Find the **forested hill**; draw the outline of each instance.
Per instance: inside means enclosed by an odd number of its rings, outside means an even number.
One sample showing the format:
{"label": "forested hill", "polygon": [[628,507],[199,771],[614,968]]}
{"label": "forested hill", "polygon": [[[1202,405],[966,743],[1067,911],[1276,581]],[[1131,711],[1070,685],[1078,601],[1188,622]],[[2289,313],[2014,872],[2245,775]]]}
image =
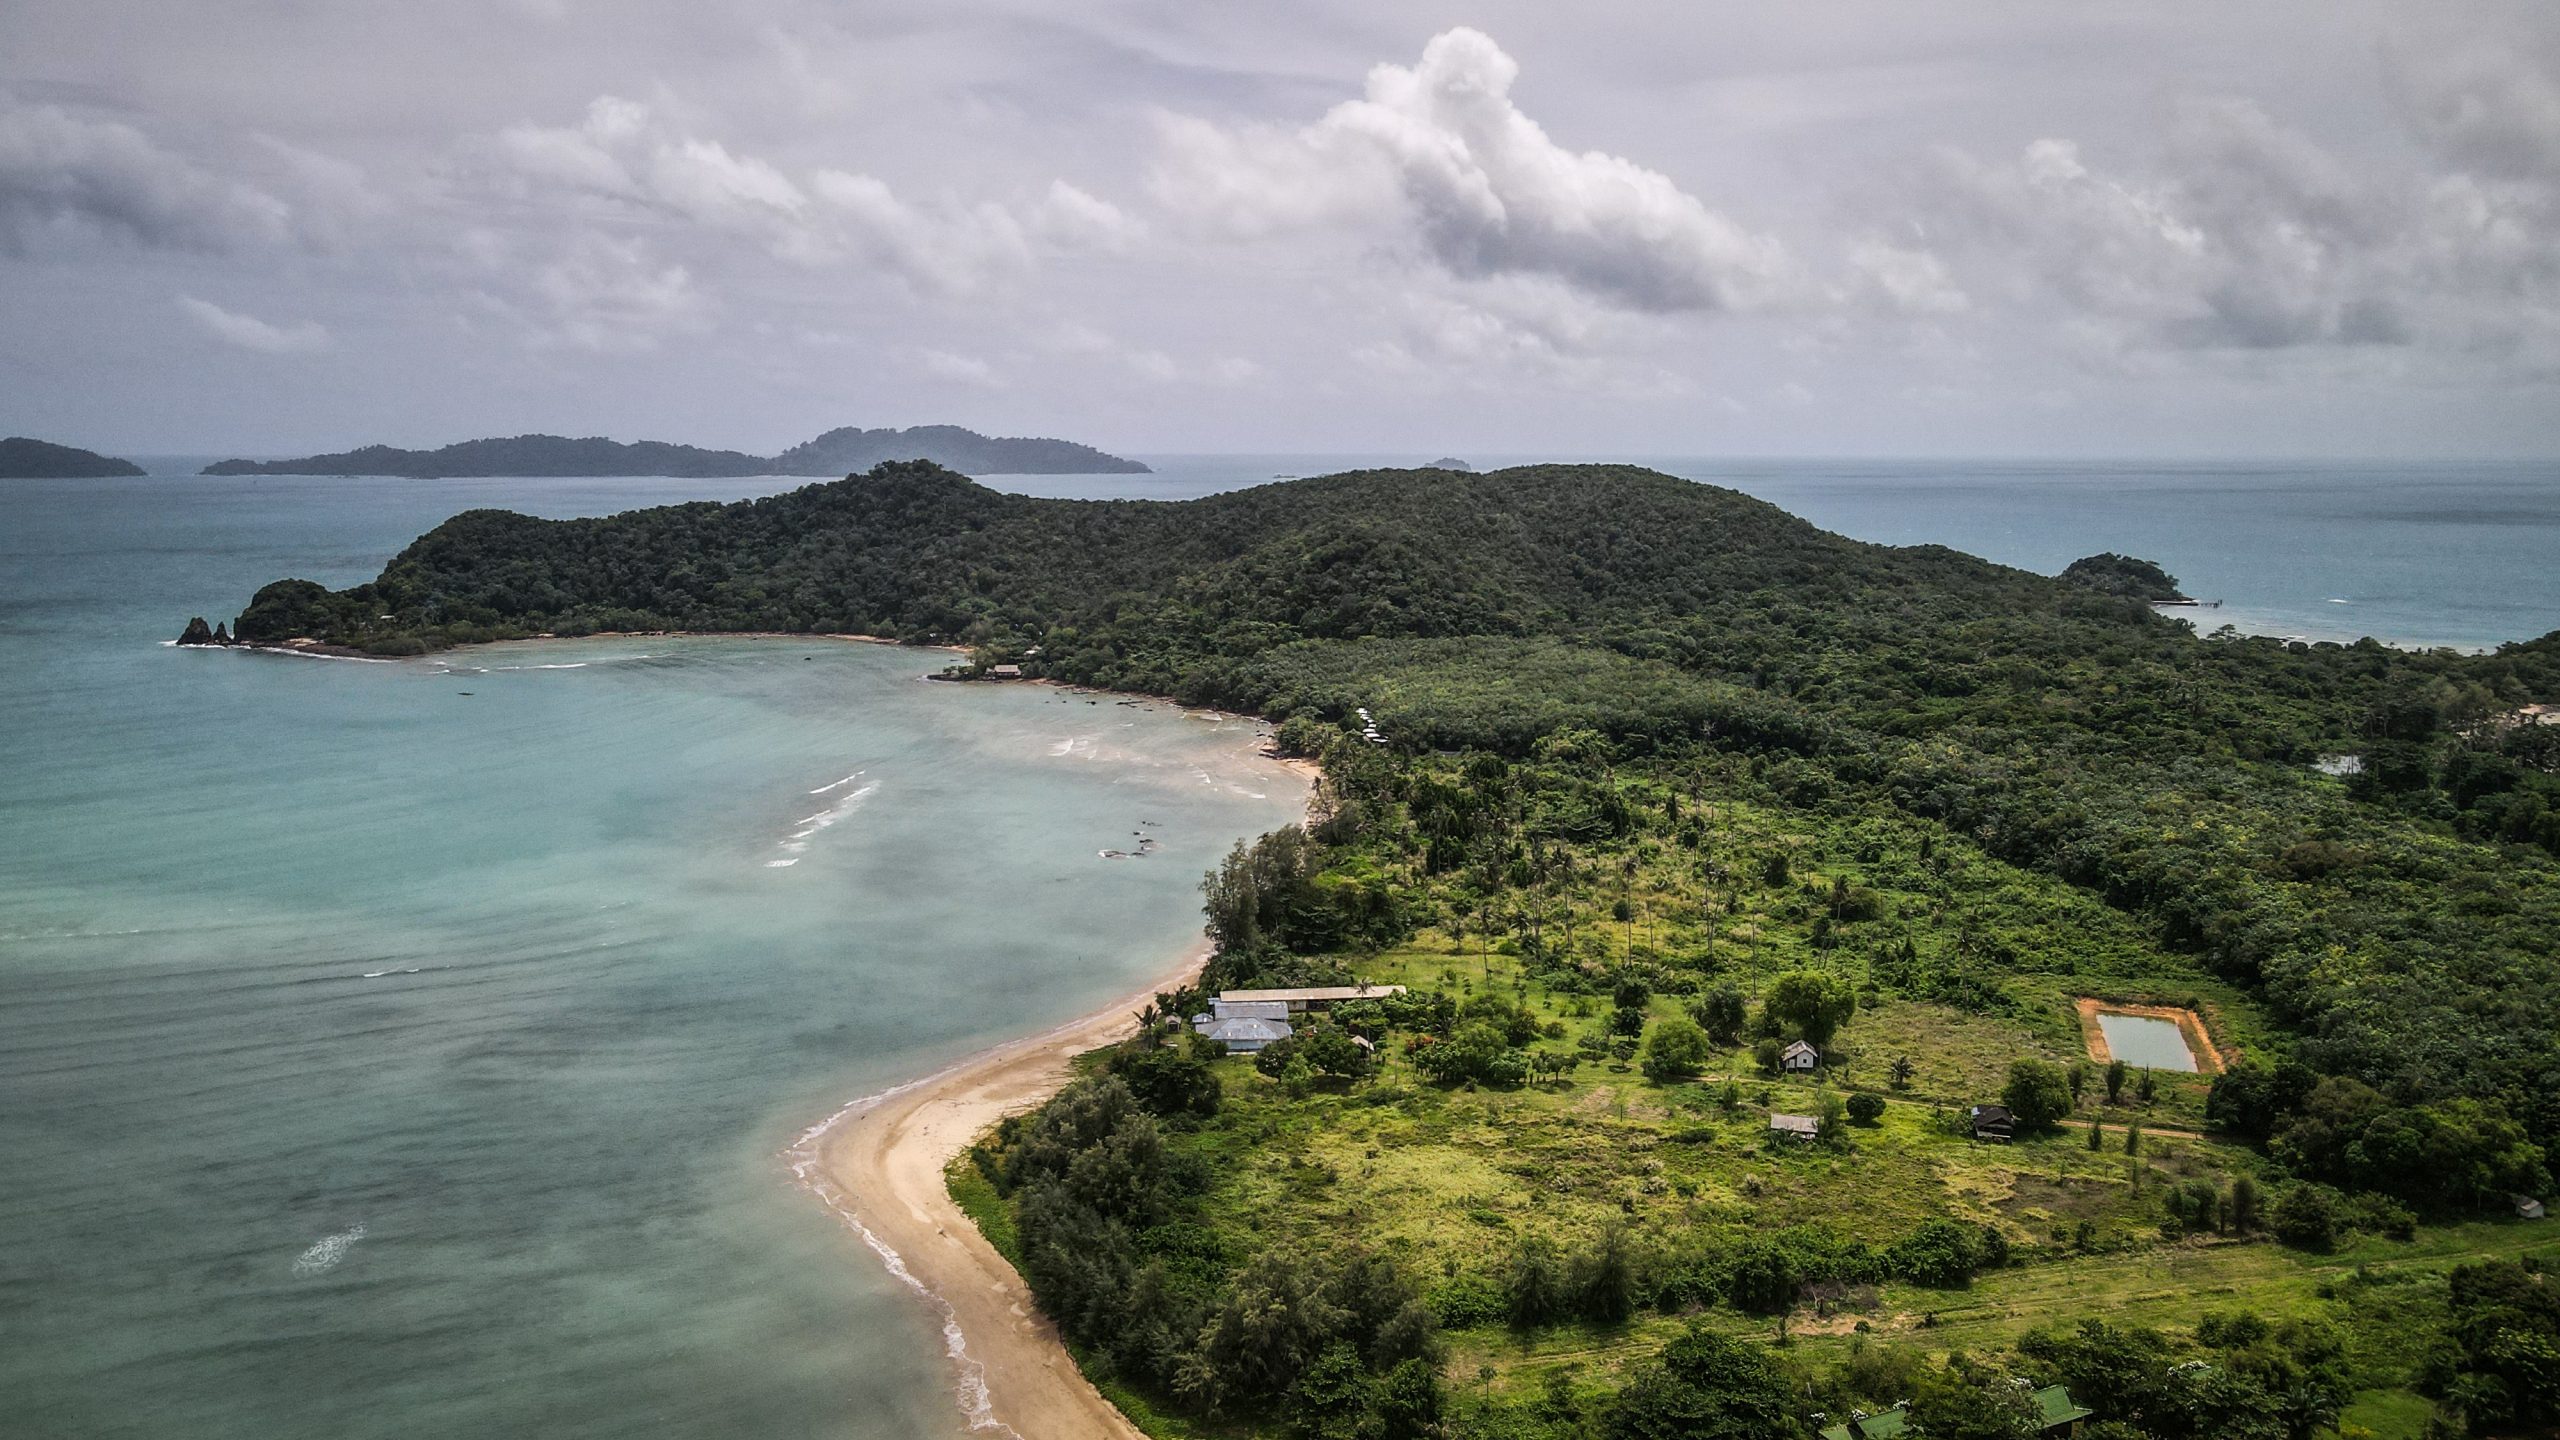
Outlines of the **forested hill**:
{"label": "forested hill", "polygon": [[426,451],[374,445],[346,452],[275,461],[225,460],[205,467],[207,475],[289,475],[376,476],[399,478],[641,476],[712,478],[769,475],[842,476],[889,461],[924,460],[970,474],[1145,473],[1148,467],[1080,444],[1044,438],[989,437],[956,426],[919,426],[904,430],[839,428],[771,457],[652,441],[624,443],[598,437],[572,438],[541,434],[466,441]]}
{"label": "forested hill", "polygon": [[1049,438],[989,437],[957,426],[933,425],[898,430],[845,427],[830,431],[774,456],[772,474],[839,477],[865,471],[885,462],[921,459],[967,475],[1151,473],[1146,465],[1078,443]]}
{"label": "forested hill", "polygon": [[145,475],[144,471],[130,462],[83,449],[22,437],[0,438],[0,479],[44,479],[130,477]]}
{"label": "forested hill", "polygon": [[[2560,869],[2560,727],[2516,721],[2521,706],[2560,699],[2560,635],[2478,656],[2199,636],[2140,602],[1932,547],[1893,549],[1836,537],[1741,494],[1622,466],[1351,473],[1175,502],[1041,500],[1002,494],[928,464],[902,464],[760,500],[555,522],[488,510],[459,515],[412,544],[373,583],[343,592],[286,580],[261,589],[235,628],[250,643],[306,636],[388,655],[511,636],[639,629],[859,632],[962,643],[1038,675],[1257,711],[1302,731],[1368,710],[1394,754],[1475,748],[1519,756],[1585,732],[1621,756],[1715,749],[1748,757],[1757,781],[1797,807],[1884,802],[2143,916],[2166,942],[2261,993],[2313,1062],[2410,1099],[2493,1095],[2545,1142],[2560,1139]],[[2312,768],[2331,753],[2359,756],[2362,771],[2343,783]]]}

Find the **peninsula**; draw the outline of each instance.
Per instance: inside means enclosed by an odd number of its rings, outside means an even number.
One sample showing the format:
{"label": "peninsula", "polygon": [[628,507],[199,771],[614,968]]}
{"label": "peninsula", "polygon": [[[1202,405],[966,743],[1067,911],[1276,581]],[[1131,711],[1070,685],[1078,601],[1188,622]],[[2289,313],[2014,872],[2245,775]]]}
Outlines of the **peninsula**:
{"label": "peninsula", "polygon": [[86,450],[23,437],[0,438],[0,479],[33,479],[139,477],[147,472],[127,461]]}
{"label": "peninsula", "polygon": [[346,452],[275,461],[226,460],[204,467],[207,475],[308,475],[413,478],[655,476],[702,478],[760,476],[843,476],[888,461],[922,460],[971,475],[1147,473],[1146,465],[1073,442],[1041,438],[989,437],[960,427],[936,425],[897,429],[837,428],[772,457],[653,441],[619,442],[598,437],[572,438],[541,434],[460,442],[428,451],[373,445]]}
{"label": "peninsula", "polygon": [[[908,462],[758,501],[555,522],[490,510],[455,516],[348,591],[287,579],[261,589],[231,627],[251,645],[297,638],[391,656],[490,639],[622,629],[859,633],[970,647],[973,665],[1257,713],[1324,775],[1307,821],[1239,846],[1203,885],[1210,956],[1144,1006],[997,1055],[839,1129],[819,1167],[934,1253],[944,1303],[1004,1413],[1008,1389],[1076,1435],[1125,1435],[1015,1298],[1015,1274],[1098,1388],[1154,1433],[1587,1436],[1826,1435],[1890,1411],[1923,1432],[2018,1437],[2087,1418],[2149,1440],[2366,1431],[2526,1433],[2552,1419],[2534,1359],[2560,1340],[2560,1309],[2530,1258],[2560,1136],[2560,762],[2545,727],[2480,722],[2560,697],[2560,633],[2481,655],[2200,637],[2147,604],[2167,576],[2116,556],[2059,580],[1945,550],[1850,541],[1738,493],[1618,465],[1353,472],[1179,502],[1032,500]],[[1233,1054],[1215,1019],[1226,1006],[1263,1023]],[[945,1202],[917,1172],[956,1150]],[[998,1115],[1064,1079],[1034,1114]],[[2343,780],[2310,762],[2360,755]]]}

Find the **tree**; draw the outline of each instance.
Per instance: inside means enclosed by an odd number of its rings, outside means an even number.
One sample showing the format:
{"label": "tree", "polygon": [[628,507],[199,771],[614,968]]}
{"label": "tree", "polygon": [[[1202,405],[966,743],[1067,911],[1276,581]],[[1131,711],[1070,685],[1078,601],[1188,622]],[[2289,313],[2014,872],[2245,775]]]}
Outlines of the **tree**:
{"label": "tree", "polygon": [[1658,1359],[1641,1366],[1609,1406],[1600,1432],[1609,1440],[1803,1440],[1807,1430],[1796,1416],[1794,1394],[1783,1375],[1761,1350],[1694,1326],[1665,1347]]}
{"label": "tree", "polygon": [[2069,1066],[2069,1088],[2075,1110],[2085,1094],[2089,1077],[2088,1067],[2084,1061],[2074,1059]]}
{"label": "tree", "polygon": [[2259,1195],[2257,1184],[2250,1176],[2240,1175],[2233,1178],[2224,1207],[2232,1229],[2240,1234],[2255,1229],[2258,1221]]}
{"label": "tree", "polygon": [[1547,1240],[1541,1235],[1524,1236],[1513,1249],[1504,1273],[1503,1291],[1506,1316],[1512,1328],[1526,1330],[1560,1319],[1565,1310],[1565,1277]]}
{"label": "tree", "polygon": [[1649,1082],[1664,1084],[1693,1076],[1702,1069],[1710,1053],[1708,1037],[1699,1026],[1684,1018],[1674,1017],[1659,1024],[1645,1042],[1641,1069]]}
{"label": "tree", "polygon": [[[1947,1368],[1925,1377],[1909,1408],[1909,1432],[1926,1440],[2038,1440],[2042,1416],[2029,1388],[2007,1375],[1959,1355],[1951,1358]],[[2057,1073],[2056,1081],[2067,1097],[2067,1085]]]}
{"label": "tree", "polygon": [[1916,1072],[1916,1063],[1907,1055],[1896,1055],[1890,1063],[1889,1070],[1889,1082],[1895,1090],[1908,1089]]}
{"label": "tree", "polygon": [[1847,1113],[1850,1120],[1861,1125],[1874,1125],[1880,1120],[1886,1107],[1883,1098],[1870,1092],[1861,1091],[1851,1095],[1847,1102]]}
{"label": "tree", "polygon": [[1739,1042],[1746,1022],[1746,1002],[1741,990],[1729,983],[1720,983],[1691,1001],[1689,1008],[1690,1016],[1719,1045],[1730,1046]]}
{"label": "tree", "polygon": [[2146,1106],[2152,1104],[2156,1097],[2157,1083],[2155,1072],[2147,1066],[2139,1071],[2136,1083],[2137,1098]]}
{"label": "tree", "polygon": [[1374,1067],[1374,1053],[1354,1041],[1348,1032],[1335,1025],[1318,1025],[1305,1035],[1302,1056],[1317,1072],[1331,1079],[1354,1081],[1367,1077]]}
{"label": "tree", "polygon": [[2340,1227],[2335,1191],[2312,1182],[2294,1185],[2278,1198],[2269,1216],[2270,1230],[2279,1241],[2291,1247],[2324,1252],[2334,1247]]}
{"label": "tree", "polygon": [[1846,980],[1822,971],[1799,970],[1780,976],[1772,985],[1764,1005],[1767,1011],[1818,1048],[1827,1045],[1838,1029],[1855,1012],[1856,993]]}
{"label": "tree", "polygon": [[2072,1110],[2067,1080],[2059,1066],[2031,1058],[2021,1058],[2012,1063],[2002,1098],[2019,1129],[2032,1132],[2050,1129]]}
{"label": "tree", "polygon": [[1728,1258],[1726,1286],[1728,1300],[1738,1308],[1757,1313],[1770,1314],[1782,1312],[1793,1305],[1800,1279],[1795,1262],[1784,1247],[1764,1238],[1753,1237],[1738,1244]]}
{"label": "tree", "polygon": [[2105,1087],[2107,1103],[2111,1105],[2120,1103],[2125,1082],[2129,1073],[2128,1063],[2120,1059],[2110,1059],[2105,1072]]}
{"label": "tree", "polygon": [[1755,1061],[1762,1073],[1773,1075],[1779,1072],[1782,1056],[1782,1047],[1776,1039],[1761,1039],[1754,1048]]}

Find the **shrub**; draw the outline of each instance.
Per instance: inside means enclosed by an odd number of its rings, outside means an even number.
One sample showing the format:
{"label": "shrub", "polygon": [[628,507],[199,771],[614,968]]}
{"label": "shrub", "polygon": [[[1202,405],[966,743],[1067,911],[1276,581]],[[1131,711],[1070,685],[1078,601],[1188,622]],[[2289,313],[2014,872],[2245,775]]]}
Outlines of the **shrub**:
{"label": "shrub", "polygon": [[1850,1120],[1861,1125],[1875,1125],[1881,1118],[1885,1109],[1885,1103],[1882,1097],[1866,1092],[1851,1094],[1847,1102],[1847,1114]]}
{"label": "shrub", "polygon": [[1695,1075],[1702,1069],[1710,1053],[1708,1037],[1699,1026],[1686,1019],[1674,1018],[1661,1023],[1644,1043],[1642,1068],[1646,1079],[1655,1084],[1664,1084]]}

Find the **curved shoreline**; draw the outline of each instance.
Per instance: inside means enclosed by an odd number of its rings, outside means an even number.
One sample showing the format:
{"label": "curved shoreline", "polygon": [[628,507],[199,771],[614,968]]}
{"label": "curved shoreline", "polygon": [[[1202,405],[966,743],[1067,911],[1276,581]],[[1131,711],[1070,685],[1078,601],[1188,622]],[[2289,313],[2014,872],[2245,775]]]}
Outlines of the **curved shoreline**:
{"label": "curved shoreline", "polygon": [[1144,1434],[1086,1379],[1019,1276],[951,1197],[944,1177],[947,1165],[1001,1118],[1038,1106],[1067,1083],[1074,1057],[1132,1033],[1136,1011],[1197,975],[1209,956],[1205,941],[1146,988],[1078,1019],[973,1055],[925,1077],[855,1101],[803,1135],[785,1156],[795,1175],[877,1254],[889,1271],[940,1313],[946,1354],[955,1367],[959,1403],[971,1430],[1024,1440],[1145,1440]]}

